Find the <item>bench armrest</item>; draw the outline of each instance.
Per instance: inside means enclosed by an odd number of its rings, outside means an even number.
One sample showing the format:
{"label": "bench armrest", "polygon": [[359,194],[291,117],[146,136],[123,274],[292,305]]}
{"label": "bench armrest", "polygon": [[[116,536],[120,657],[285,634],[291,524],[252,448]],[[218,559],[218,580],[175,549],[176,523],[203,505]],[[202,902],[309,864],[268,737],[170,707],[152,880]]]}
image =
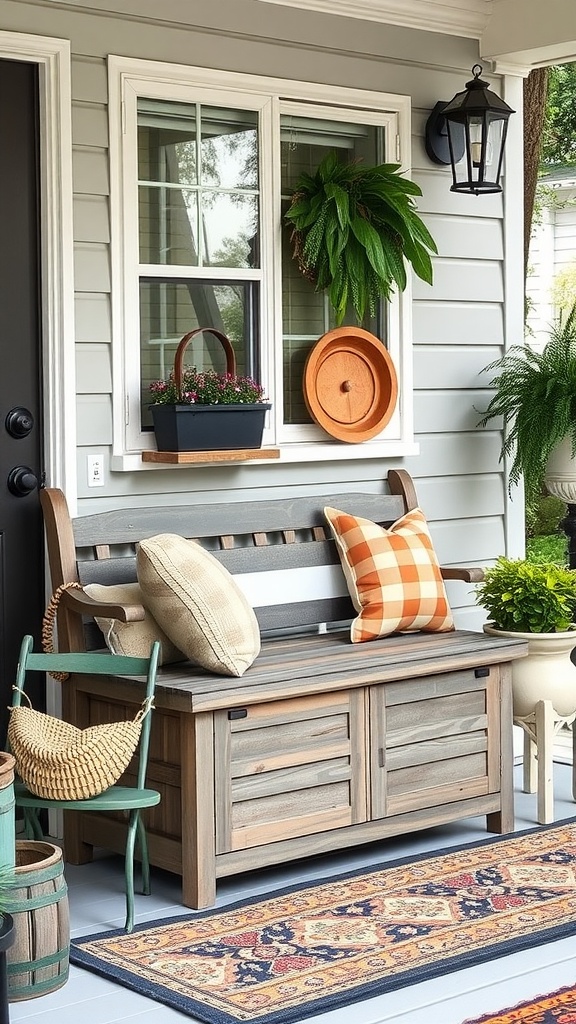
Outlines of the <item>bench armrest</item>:
{"label": "bench armrest", "polygon": [[469,568],[459,567],[451,567],[449,568],[441,567],[441,573],[444,580],[459,580],[470,583],[478,583],[483,581],[484,577],[484,569],[480,567],[473,567]]}
{"label": "bench armrest", "polygon": [[71,589],[63,592],[61,598],[62,603],[71,610],[82,615],[94,617],[113,618],[126,623],[144,620],[145,610],[142,605],[124,605],[116,603],[97,601],[90,597],[82,590]]}

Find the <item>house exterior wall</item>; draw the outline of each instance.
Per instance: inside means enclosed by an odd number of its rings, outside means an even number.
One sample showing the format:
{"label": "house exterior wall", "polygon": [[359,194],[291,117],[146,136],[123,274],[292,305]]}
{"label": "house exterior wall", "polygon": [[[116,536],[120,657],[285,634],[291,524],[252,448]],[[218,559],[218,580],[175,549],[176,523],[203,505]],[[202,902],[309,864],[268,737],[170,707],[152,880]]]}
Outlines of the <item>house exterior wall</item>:
{"label": "house exterior wall", "polygon": [[[501,439],[498,430],[477,430],[478,410],[487,404],[485,365],[500,356],[504,345],[521,342],[507,308],[508,262],[521,259],[521,234],[511,230],[502,196],[467,197],[451,194],[449,169],[429,163],[422,143],[426,119],[434,103],[460,90],[479,54],[476,41],[241,0],[194,3],[190,26],[177,25],[183,6],[175,0],[160,5],[126,1],[116,5],[118,16],[82,10],[82,4],[40,4],[3,0],[1,29],[70,39],[72,54],[72,95],[77,453],[77,505],[80,514],[121,506],[248,499],[363,488],[378,492],[389,466],[404,465],[414,476],[440,559],[453,564],[484,564],[505,551],[516,555],[524,550],[520,515],[508,507],[503,467],[498,460]],[[417,206],[438,244],[433,288],[416,279],[413,287],[414,389],[415,437],[420,453],[403,459],[275,464],[252,464],[115,472],[110,469],[112,434],[112,296],[119,283],[112,279],[110,255],[110,180],[106,57],[111,54],[410,95],[412,106],[412,176],[424,192]],[[459,625],[477,628],[484,616],[475,608],[471,589],[459,583],[449,591]],[[104,488],[88,488],[87,456],[104,454]]]}
{"label": "house exterior wall", "polygon": [[527,294],[529,302],[528,324],[530,341],[540,347],[546,342],[550,327],[559,311],[554,302],[554,284],[558,274],[576,263],[576,181],[573,173],[570,178],[551,180],[547,182],[552,190],[552,201],[544,201],[539,220],[531,238],[529,254],[529,273],[527,281]]}

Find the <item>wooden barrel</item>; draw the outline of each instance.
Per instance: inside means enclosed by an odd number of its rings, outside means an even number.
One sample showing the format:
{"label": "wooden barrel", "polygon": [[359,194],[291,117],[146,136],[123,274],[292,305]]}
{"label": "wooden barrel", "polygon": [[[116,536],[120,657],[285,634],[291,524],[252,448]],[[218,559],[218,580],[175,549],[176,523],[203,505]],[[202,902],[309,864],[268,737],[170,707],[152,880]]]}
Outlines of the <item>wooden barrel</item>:
{"label": "wooden barrel", "polygon": [[14,943],[7,952],[8,996],[10,1002],[42,996],[58,989],[67,981],[69,969],[69,955],[70,935],[67,888],[63,872],[63,859],[61,849],[49,843],[25,840],[16,840],[15,891],[6,903],[14,922]]}
{"label": "wooden barrel", "polygon": [[15,758],[8,752],[0,751],[0,866],[14,867],[15,859],[15,808],[14,785],[14,772]]}

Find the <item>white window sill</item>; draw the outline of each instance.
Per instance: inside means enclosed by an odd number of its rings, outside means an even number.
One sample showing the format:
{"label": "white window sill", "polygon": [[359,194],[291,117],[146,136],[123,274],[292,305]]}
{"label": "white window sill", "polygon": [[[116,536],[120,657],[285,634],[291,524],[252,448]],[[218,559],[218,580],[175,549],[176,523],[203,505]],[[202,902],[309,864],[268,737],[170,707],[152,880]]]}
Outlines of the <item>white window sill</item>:
{"label": "white window sill", "polygon": [[348,462],[363,460],[406,457],[419,454],[419,445],[413,441],[390,440],[386,441],[365,442],[358,444],[342,444],[337,442],[292,444],[280,446],[280,457],[260,458],[251,461],[244,458],[236,460],[190,463],[177,465],[166,463],[142,462],[142,451],[118,454],[111,457],[110,468],[112,472],[163,471],[169,470],[176,471],[195,469],[208,466],[241,465],[293,464],[298,463],[343,461]]}

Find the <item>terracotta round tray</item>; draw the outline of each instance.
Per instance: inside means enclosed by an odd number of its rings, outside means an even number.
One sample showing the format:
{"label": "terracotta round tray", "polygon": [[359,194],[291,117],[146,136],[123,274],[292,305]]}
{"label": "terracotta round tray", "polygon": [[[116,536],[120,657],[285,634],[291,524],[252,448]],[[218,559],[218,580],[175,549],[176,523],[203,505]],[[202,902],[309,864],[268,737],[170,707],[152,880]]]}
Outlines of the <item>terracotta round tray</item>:
{"label": "terracotta round tray", "polygon": [[353,443],[365,441],[381,432],[392,416],[398,396],[397,376],[391,357],[379,339],[361,328],[344,327],[332,330],[321,337],[309,354],[304,371],[303,388],[306,405],[313,420],[332,436],[340,440]]}

